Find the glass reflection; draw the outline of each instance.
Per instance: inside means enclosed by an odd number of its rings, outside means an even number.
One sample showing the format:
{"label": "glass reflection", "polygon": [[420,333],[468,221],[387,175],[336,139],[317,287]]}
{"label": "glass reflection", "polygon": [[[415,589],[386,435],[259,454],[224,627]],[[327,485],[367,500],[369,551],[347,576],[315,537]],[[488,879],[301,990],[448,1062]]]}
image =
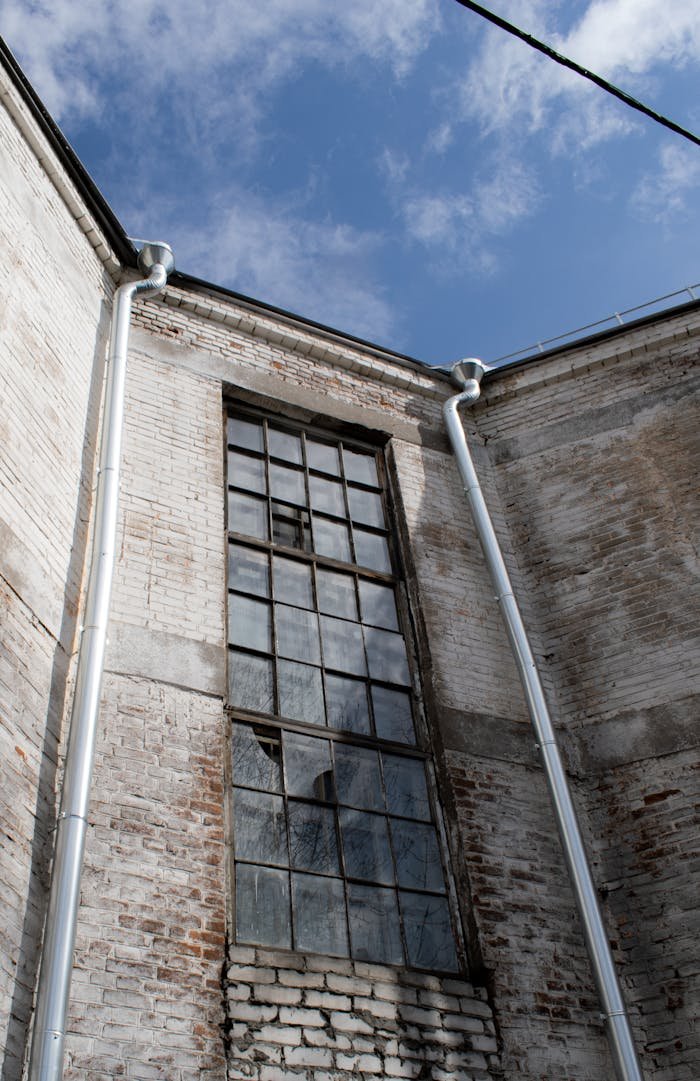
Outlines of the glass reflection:
{"label": "glass reflection", "polygon": [[310,503],[312,508],[343,518],[347,517],[342,483],[310,475],[309,482]]}
{"label": "glass reflection", "polygon": [[228,451],[228,477],[229,483],[239,487],[248,489],[266,495],[265,461],[261,458],[254,458],[236,451]]}
{"label": "glass reflection", "polygon": [[366,627],[364,633],[370,674],[372,678],[398,684],[410,685],[410,678],[404,640],[402,635],[373,627]]}
{"label": "glass reflection", "polygon": [[305,507],[307,501],[305,488],[303,471],[293,469],[272,462],[269,467],[270,473],[270,494],[274,499],[290,503],[295,503]]}
{"label": "glass reflection", "polygon": [[255,600],[251,598],[234,594],[229,597],[228,634],[230,644],[244,646],[265,652],[270,652],[272,648],[271,619],[271,610],[268,602]]}
{"label": "glass reflection", "polygon": [[237,417],[229,417],[227,423],[227,442],[232,444],[263,453],[264,449],[262,425],[258,422]]}
{"label": "glass reflection", "polygon": [[339,863],[334,812],[332,808],[297,802],[289,800],[289,825],[291,864],[298,869],[328,874],[339,874]]}
{"label": "glass reflection", "polygon": [[229,573],[228,584],[229,588],[265,597],[269,596],[269,579],[268,558],[266,553],[242,546],[229,543]]}
{"label": "glass reflection", "polygon": [[274,713],[273,670],[271,660],[229,649],[229,699],[232,706],[263,713]]}
{"label": "glass reflection", "polygon": [[378,737],[382,739],[411,744],[415,744],[415,734],[409,693],[372,685],[371,692],[376,732]]}
{"label": "glass reflection", "polygon": [[316,553],[338,561],[349,563],[351,559],[348,527],[344,524],[319,517],[319,514],[313,514],[314,546]]}
{"label": "glass reflection", "polygon": [[387,821],[383,816],[340,807],[338,812],[341,832],[346,873],[349,877],[365,879],[384,884],[392,884],[395,880],[388,835]]}
{"label": "glass reflection", "polygon": [[294,911],[294,948],[335,956],[348,956],[348,948],[344,889],[341,880],[319,878],[312,875],[292,873],[292,891]]}
{"label": "glass reflection", "polygon": [[236,870],[236,920],[237,940],[244,943],[285,948],[291,948],[289,881],[288,872],[238,863]]}
{"label": "glass reflection", "polygon": [[378,486],[377,468],[375,455],[354,451],[344,447],[343,456],[345,475],[348,480],[370,485]]}
{"label": "glass reflection", "polygon": [[371,582],[364,579],[359,579],[359,588],[363,623],[392,630],[398,631],[399,627],[395,597],[393,587]]}
{"label": "glass reflection", "polygon": [[276,457],[292,463],[298,464],[302,463],[301,441],[298,435],[279,430],[268,425],[268,436],[269,452],[272,457]]}
{"label": "glass reflection", "polygon": [[353,528],[353,534],[357,564],[382,573],[391,574],[392,568],[386,536],[367,532],[358,528]]}
{"label": "glass reflection", "polygon": [[233,532],[264,540],[268,540],[267,501],[241,492],[228,490],[228,527]]}
{"label": "glass reflection", "polygon": [[400,903],[403,916],[407,944],[409,963],[420,968],[428,968],[440,971],[453,972],[457,970],[458,966],[447,901],[444,897],[438,897],[400,892]]}
{"label": "glass reflection", "polygon": [[235,832],[234,837],[236,858],[288,865],[287,836],[283,797],[268,793],[252,791],[244,789],[234,789]]}
{"label": "glass reflection", "polygon": [[410,889],[429,890],[437,892],[444,892],[443,874],[435,830],[432,826],[421,823],[391,819],[390,826],[399,885]]}
{"label": "glass reflection", "polygon": [[335,797],[335,792],[328,740],[291,733],[284,733],[285,769],[287,790],[290,795],[332,801]]}
{"label": "glass reflection", "polygon": [[340,471],[338,447],[334,446],[312,440],[307,437],[306,441],[307,463],[309,468],[335,475],[339,475]]}
{"label": "glass reflection", "polygon": [[275,604],[275,615],[277,650],[279,655],[286,658],[320,664],[320,653],[318,623],[318,618],[315,613],[281,604]]}
{"label": "glass reflection", "polygon": [[274,591],[276,600],[308,609],[314,608],[313,600],[310,565],[292,559],[288,559],[280,556],[273,556]]}
{"label": "glass reflection", "polygon": [[370,734],[370,724],[367,700],[366,685],[362,682],[328,673],[325,677],[326,691],[327,722],[330,727],[366,734]]}
{"label": "glass reflection", "polygon": [[348,891],[348,909],[352,956],[357,959],[394,964],[400,964],[404,961],[400,935],[396,896],[393,890],[350,884]]}
{"label": "glass reflection", "polygon": [[392,814],[430,821],[431,815],[427,790],[424,763],[420,760],[394,755],[382,754],[387,798],[387,807]]}
{"label": "glass reflection", "polygon": [[280,659],[277,665],[279,711],[281,716],[313,724],[325,725],[325,715],[321,672],[319,668]]}
{"label": "glass reflection", "polygon": [[261,729],[255,729],[249,725],[232,724],[232,742],[233,776],[234,783],[272,791],[281,791],[281,745],[279,737],[272,735]]}
{"label": "glass reflection", "polygon": [[320,611],[330,615],[347,618],[351,620],[357,620],[357,603],[355,591],[354,579],[351,575],[319,569],[317,569],[317,587],[319,607]]}
{"label": "glass reflection", "polygon": [[348,498],[351,520],[381,529],[386,527],[384,511],[380,494],[375,492],[370,492],[348,486]]}
{"label": "glass reflection", "polygon": [[379,810],[384,809],[384,802],[378,754],[375,750],[338,743],[335,747],[335,766],[338,801],[355,807]]}
{"label": "glass reflection", "polygon": [[366,675],[366,664],[361,629],[359,625],[342,620],[327,616],[320,616],[324,656],[324,663],[326,667],[358,675]]}

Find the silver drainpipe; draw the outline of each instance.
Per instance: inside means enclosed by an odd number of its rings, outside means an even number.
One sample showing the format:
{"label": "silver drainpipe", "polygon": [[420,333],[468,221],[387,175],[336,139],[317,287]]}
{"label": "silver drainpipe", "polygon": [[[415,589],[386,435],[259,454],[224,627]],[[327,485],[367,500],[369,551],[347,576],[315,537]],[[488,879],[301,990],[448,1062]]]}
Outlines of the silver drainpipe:
{"label": "silver drainpipe", "polygon": [[574,894],[581,918],[587,947],[602,1007],[602,1011],[618,1081],[644,1081],[634,1044],[629,1019],[626,1011],[581,834],[551,719],[533,654],[469,450],[458,410],[460,405],[473,405],[480,397],[480,381],[487,367],[479,360],[471,359],[456,363],[451,370],[453,381],[463,389],[445,403],[443,412],[448,432],[480,543],[482,547],[523,687],[544,769]]}
{"label": "silver drainpipe", "polygon": [[146,243],[139,254],[139,268],[148,277],[122,285],[115,291],[99,458],[93,537],[83,624],[81,629],[74,694],[60,808],[57,824],[51,884],[38,984],[29,1068],[29,1081],[58,1081],[62,1076],[65,1033],[80,894],[80,885],[106,640],[110,598],[115,557],[121,447],[124,408],[127,349],[132,302],[135,296],[149,297],[163,290],[174,264],[172,251],[165,243]]}

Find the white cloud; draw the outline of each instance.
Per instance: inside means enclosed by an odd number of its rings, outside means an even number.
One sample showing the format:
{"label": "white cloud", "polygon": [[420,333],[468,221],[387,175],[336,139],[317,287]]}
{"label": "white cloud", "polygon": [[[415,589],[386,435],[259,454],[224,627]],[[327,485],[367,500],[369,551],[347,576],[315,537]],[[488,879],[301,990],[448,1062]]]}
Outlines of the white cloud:
{"label": "white cloud", "polygon": [[407,6],[400,0],[356,0],[351,4],[330,4],[325,0],[221,0],[177,0],[107,0],[79,5],[73,0],[38,0],[30,6],[20,0],[0,0],[0,29],[17,53],[53,115],[60,120],[72,115],[94,114],[103,107],[102,84],[107,76],[119,77],[124,91],[148,104],[149,90],[170,88],[172,93],[192,95],[199,106],[213,108],[221,118],[223,111],[216,108],[217,91],[225,87],[229,118],[255,118],[259,107],[258,96],[295,72],[304,61],[314,60],[331,67],[349,66],[357,59],[367,58],[384,63],[398,77],[403,76],[439,25],[438,14],[431,0],[414,0]]}
{"label": "white cloud", "polygon": [[173,236],[179,264],[190,272],[252,296],[263,296],[270,303],[372,340],[388,340],[395,330],[394,315],[374,277],[371,262],[384,241],[380,235],[360,231],[346,224],[310,221],[288,206],[276,206],[247,194],[227,192],[218,202],[212,216],[215,226]]}
{"label": "white cloud", "polygon": [[[630,130],[637,122],[632,112],[587,81],[533,51],[525,44],[492,27],[485,33],[483,45],[460,88],[459,97],[463,117],[478,121],[483,133],[506,132],[512,135],[544,132],[553,152],[585,150],[609,137]],[[550,0],[536,0],[528,4],[509,5],[514,22],[552,45],[558,51],[640,97],[652,71],[661,63],[678,67],[700,63],[700,7],[683,0],[594,0],[570,31],[558,35],[553,29],[561,8]]]}
{"label": "white cloud", "polygon": [[640,181],[632,195],[631,203],[633,210],[646,220],[665,224],[686,215],[688,210],[688,198],[691,194],[696,196],[700,185],[700,159],[697,150],[675,143],[668,143],[662,147],[659,155],[660,167],[657,172],[648,174]]}

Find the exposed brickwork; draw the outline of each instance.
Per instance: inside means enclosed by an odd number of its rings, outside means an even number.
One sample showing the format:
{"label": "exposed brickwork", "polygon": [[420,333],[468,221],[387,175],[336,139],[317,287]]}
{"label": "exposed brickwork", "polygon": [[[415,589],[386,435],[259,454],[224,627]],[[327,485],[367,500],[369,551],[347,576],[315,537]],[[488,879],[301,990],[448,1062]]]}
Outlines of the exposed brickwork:
{"label": "exposed brickwork", "polygon": [[231,949],[226,987],[229,1051],[228,1078],[282,1081],[293,1078],[315,1081],[343,1081],[352,1077],[401,1079],[420,1078],[441,1081],[483,1081],[500,1076],[495,1031],[485,992],[464,981],[361,963],[296,953],[240,948]]}

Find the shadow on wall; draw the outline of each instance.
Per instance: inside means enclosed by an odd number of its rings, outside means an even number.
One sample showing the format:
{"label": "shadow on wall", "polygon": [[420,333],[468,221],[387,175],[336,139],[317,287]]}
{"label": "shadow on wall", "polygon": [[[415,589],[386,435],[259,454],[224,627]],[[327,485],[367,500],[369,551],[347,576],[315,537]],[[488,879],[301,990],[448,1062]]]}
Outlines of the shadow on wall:
{"label": "shadow on wall", "polygon": [[75,645],[81,584],[83,579],[96,452],[96,443],[111,309],[102,302],[99,316],[87,407],[87,421],[84,435],[80,477],[80,493],[75,515],[59,636],[55,645],[34,815],[34,834],[32,839],[27,898],[18,955],[17,969],[0,1076],[0,1081],[21,1081],[24,1059],[28,1052],[28,1040],[50,882],[49,871],[52,854],[58,795],[56,789],[61,728],[66,709],[66,694],[70,661]]}

